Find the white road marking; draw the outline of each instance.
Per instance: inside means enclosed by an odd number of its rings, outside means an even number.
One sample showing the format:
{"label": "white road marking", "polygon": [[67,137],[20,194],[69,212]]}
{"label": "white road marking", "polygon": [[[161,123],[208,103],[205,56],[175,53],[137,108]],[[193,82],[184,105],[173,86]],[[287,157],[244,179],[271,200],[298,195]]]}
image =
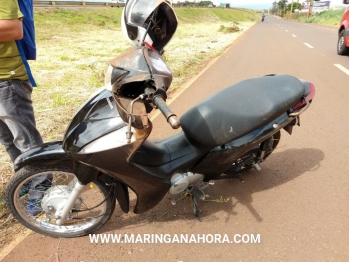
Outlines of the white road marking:
{"label": "white road marking", "polygon": [[343,66],[339,64],[334,64],[334,66],[335,66],[346,74],[349,75],[349,69],[348,69]]}
{"label": "white road marking", "polygon": [[287,32],[288,32],[288,30],[284,30]]}
{"label": "white road marking", "polygon": [[314,47],[307,43],[304,43],[306,46],[310,48],[314,48]]}
{"label": "white road marking", "polygon": [[292,34],[293,37],[298,37],[296,35]]}
{"label": "white road marking", "polygon": [[[335,29],[326,28],[326,30],[334,31],[338,31]],[[320,28],[322,27],[317,27]]]}

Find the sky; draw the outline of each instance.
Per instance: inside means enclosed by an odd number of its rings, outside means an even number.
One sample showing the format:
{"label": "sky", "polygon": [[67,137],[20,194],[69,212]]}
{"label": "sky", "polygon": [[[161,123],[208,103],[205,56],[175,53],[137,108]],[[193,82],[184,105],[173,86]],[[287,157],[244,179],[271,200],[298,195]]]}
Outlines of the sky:
{"label": "sky", "polygon": [[[254,9],[268,9],[272,7],[273,0],[211,0],[214,4],[218,5],[221,3],[229,3],[233,7],[242,7]],[[342,2],[342,0],[331,0],[330,7],[337,6],[344,6]],[[300,3],[304,2],[304,0],[299,0]],[[293,0],[288,0],[289,3],[293,2],[291,1]],[[193,0],[188,0],[191,1],[195,1]],[[181,0],[182,2],[185,0]]]}

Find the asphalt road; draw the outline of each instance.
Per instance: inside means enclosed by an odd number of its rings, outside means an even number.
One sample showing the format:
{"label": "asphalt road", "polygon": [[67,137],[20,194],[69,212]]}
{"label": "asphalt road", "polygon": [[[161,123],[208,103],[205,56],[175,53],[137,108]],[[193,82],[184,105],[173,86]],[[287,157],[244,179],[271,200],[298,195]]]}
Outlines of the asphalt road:
{"label": "asphalt road", "polygon": [[[250,29],[192,83],[190,87],[179,95],[171,104],[171,108],[180,115],[194,104],[227,86],[247,78],[262,76],[268,74],[288,74],[311,81],[316,87],[316,95],[311,106],[301,117],[301,126],[295,128],[292,136],[282,131],[281,140],[276,150],[261,166],[261,173],[253,170],[243,176],[245,183],[236,180],[218,181],[208,193],[217,198],[231,198],[227,203],[199,202],[201,223],[194,219],[190,203],[181,201],[173,207],[167,197],[157,207],[145,214],[136,216],[132,214],[124,215],[117,209],[110,222],[96,233],[119,234],[171,234],[213,234],[227,235],[233,243],[167,244],[138,243],[128,244],[91,244],[88,237],[72,239],[55,239],[35,234],[28,236],[20,243],[2,261],[180,261],[334,261],[348,261],[349,255],[349,204],[348,160],[349,156],[348,124],[349,100],[349,72],[349,57],[341,57],[336,54],[337,31],[335,27],[315,26],[280,20],[267,16],[264,23],[260,22]],[[160,115],[153,121],[155,129],[152,138],[157,139],[174,133]],[[250,243],[258,234],[260,243]]]}

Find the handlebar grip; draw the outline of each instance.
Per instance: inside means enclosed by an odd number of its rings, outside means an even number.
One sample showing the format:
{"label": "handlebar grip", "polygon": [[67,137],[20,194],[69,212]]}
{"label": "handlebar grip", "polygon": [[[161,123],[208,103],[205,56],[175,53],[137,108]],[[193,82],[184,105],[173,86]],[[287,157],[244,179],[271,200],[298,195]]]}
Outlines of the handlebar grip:
{"label": "handlebar grip", "polygon": [[167,121],[173,129],[177,129],[181,126],[180,123],[180,122],[177,117],[171,110],[161,96],[155,96],[153,100],[155,105],[156,105],[165,117]]}

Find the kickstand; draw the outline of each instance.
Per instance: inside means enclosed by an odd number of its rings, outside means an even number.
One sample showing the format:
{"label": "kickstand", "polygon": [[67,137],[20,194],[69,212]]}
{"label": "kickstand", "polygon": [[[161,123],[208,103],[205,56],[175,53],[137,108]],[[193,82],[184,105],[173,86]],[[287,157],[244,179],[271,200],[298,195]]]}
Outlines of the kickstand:
{"label": "kickstand", "polygon": [[197,220],[201,222],[201,220],[199,216],[198,217],[197,206],[197,201],[195,196],[193,195],[192,194],[193,207],[194,215]]}
{"label": "kickstand", "polygon": [[240,180],[240,182],[244,182],[244,180],[243,180],[241,175],[243,174],[234,174],[230,175],[231,178],[235,178]]}
{"label": "kickstand", "polygon": [[241,176],[236,177],[241,181],[239,182],[244,182],[244,181]]}

